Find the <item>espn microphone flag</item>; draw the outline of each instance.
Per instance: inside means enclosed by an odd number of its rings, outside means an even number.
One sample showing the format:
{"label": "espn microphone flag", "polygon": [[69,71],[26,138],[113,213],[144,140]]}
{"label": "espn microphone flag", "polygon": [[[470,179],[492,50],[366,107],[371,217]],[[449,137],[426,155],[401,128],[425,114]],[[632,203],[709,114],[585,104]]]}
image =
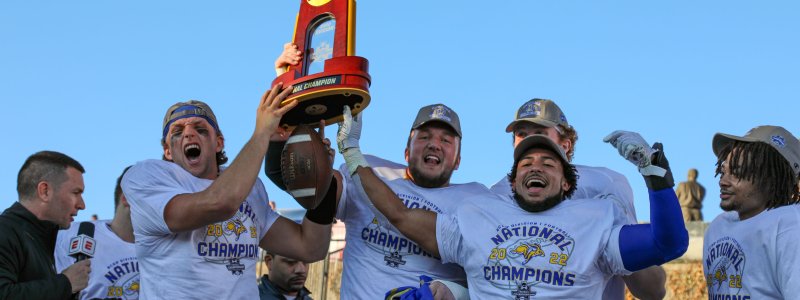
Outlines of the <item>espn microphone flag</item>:
{"label": "espn microphone flag", "polygon": [[68,255],[76,258],[76,261],[81,261],[93,257],[95,250],[96,242],[93,238],[95,227],[93,223],[87,222],[82,222],[80,225],[77,236],[71,238],[69,246]]}

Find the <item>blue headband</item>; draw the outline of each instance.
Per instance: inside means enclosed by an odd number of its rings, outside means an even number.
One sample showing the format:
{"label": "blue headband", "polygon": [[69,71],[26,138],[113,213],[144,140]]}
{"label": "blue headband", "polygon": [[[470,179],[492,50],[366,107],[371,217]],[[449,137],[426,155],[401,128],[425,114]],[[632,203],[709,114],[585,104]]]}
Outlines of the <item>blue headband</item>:
{"label": "blue headband", "polygon": [[164,125],[163,131],[162,140],[165,140],[168,130],[172,123],[178,120],[185,118],[195,117],[199,117],[204,119],[219,133],[220,131],[216,123],[208,114],[205,110],[199,107],[192,105],[186,105],[178,108],[172,111],[171,115],[172,119]]}

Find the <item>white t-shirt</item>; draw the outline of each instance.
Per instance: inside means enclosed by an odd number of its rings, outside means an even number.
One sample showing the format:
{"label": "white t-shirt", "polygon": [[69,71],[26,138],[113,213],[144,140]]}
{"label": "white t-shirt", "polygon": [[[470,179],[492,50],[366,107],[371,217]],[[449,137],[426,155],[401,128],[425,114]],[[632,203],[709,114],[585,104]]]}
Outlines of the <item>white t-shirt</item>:
{"label": "white t-shirt", "polygon": [[615,225],[613,216],[620,213],[611,202],[588,199],[576,199],[565,201],[546,211],[535,213],[525,211],[514,202],[499,198],[504,196],[494,194],[489,198],[485,197],[468,200],[452,214],[441,214],[437,216],[437,243],[443,262],[455,262],[465,267],[471,299],[600,299],[607,283],[614,274],[623,275],[631,273],[624,269],[618,245],[620,225]]}
{"label": "white t-shirt", "polygon": [[[109,298],[130,300],[139,298],[140,281],[139,276],[139,266],[134,249],[134,244],[124,241],[115,233],[109,227],[111,220],[90,221],[96,226],[93,237],[96,243],[95,253],[92,259],[88,285],[80,294],[80,299],[104,299]],[[74,222],[69,229],[59,231],[55,248],[55,259],[57,272],[60,273],[65,269],[75,263],[75,258],[68,256],[70,240],[77,235],[80,222]]]}
{"label": "white t-shirt", "polygon": [[[344,177],[343,184],[344,188],[337,212],[337,218],[346,223],[346,247],[344,251],[344,270],[342,276],[341,299],[382,299],[388,290],[402,286],[419,286],[419,275],[427,275],[436,279],[441,279],[465,284],[465,275],[462,268],[455,264],[443,264],[440,260],[421,248],[418,244],[406,238],[376,210],[364,193],[362,188],[348,174],[347,167],[343,165],[340,170]],[[372,156],[366,156],[367,161],[372,167],[374,172],[394,191],[407,207],[425,209],[439,213],[451,212],[469,196],[477,194],[490,194],[486,187],[478,183],[456,184],[441,188],[423,188],[404,178],[405,166],[391,162]]]}
{"label": "white t-shirt", "polygon": [[214,181],[195,177],[174,163],[160,160],[148,160],[135,164],[125,175],[122,182],[122,188],[132,210],[132,220],[136,242],[136,253],[140,261],[142,287],[140,295],[141,299],[253,299],[258,298],[255,269],[258,255],[259,241],[279,216],[267,206],[267,194],[261,181],[257,180],[248,196],[234,216],[227,220],[186,232],[174,233],[169,230],[163,216],[166,205],[174,196],[204,191]]}
{"label": "white t-shirt", "polygon": [[[574,199],[586,199],[593,198],[612,199],[616,205],[616,208],[622,212],[619,217],[615,222],[621,224],[637,224],[637,220],[633,200],[633,193],[628,181],[624,175],[604,167],[596,167],[580,165],[575,165],[577,171],[579,176],[576,190],[571,198]],[[609,282],[605,289],[603,299],[624,299],[625,293],[625,284],[621,277],[615,276]],[[511,188],[508,176],[505,176],[491,188],[492,192],[503,195],[511,195]],[[504,197],[504,199],[511,199],[513,202],[513,198]],[[616,197],[609,197],[612,193]]]}
{"label": "white t-shirt", "polygon": [[703,265],[709,295],[709,299],[800,299],[800,237],[800,205],[790,205],[765,211],[742,222],[736,212],[727,212],[720,215],[709,225],[704,237]]}

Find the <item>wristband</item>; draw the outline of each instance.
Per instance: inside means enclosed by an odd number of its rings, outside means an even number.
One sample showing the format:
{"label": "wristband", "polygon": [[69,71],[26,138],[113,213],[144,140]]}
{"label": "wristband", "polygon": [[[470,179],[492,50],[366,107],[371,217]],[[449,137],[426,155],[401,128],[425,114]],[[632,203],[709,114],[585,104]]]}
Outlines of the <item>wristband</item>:
{"label": "wristband", "polygon": [[366,168],[370,167],[359,148],[348,148],[343,151],[342,154],[345,160],[346,164],[351,176],[355,174],[358,167],[362,167]]}
{"label": "wristband", "polygon": [[335,217],[337,201],[336,200],[337,182],[336,177],[332,177],[329,189],[318,206],[313,209],[307,210],[305,216],[308,220],[321,225],[328,225],[333,223]]}

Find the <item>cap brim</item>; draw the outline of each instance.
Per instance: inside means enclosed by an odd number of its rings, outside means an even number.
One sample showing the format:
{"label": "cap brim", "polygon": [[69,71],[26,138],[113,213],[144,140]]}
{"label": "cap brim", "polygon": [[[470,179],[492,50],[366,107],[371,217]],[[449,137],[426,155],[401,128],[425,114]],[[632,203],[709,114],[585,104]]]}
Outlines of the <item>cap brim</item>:
{"label": "cap brim", "polygon": [[565,164],[569,164],[569,161],[566,156],[562,148],[551,139],[544,135],[531,135],[522,140],[514,149],[514,161],[516,162],[530,149],[537,146],[544,146],[548,149],[558,154],[561,159]]}
{"label": "cap brim", "polygon": [[553,122],[547,120],[536,118],[525,118],[521,119],[518,119],[513,121],[507,126],[506,131],[508,133],[512,132],[515,125],[521,122],[528,122],[536,124],[547,127],[553,127],[558,129],[557,124]]}
{"label": "cap brim", "polygon": [[716,133],[713,138],[712,143],[712,149],[715,155],[719,157],[721,151],[728,145],[735,141],[752,142],[759,142],[759,140],[752,138],[742,137],[728,134],[720,133]]}
{"label": "cap brim", "polygon": [[432,122],[435,122],[446,125],[448,127],[453,130],[454,133],[460,138],[462,138],[462,135],[460,131],[454,126],[448,122],[442,120],[436,119],[432,119],[420,123],[412,127],[412,131]]}

